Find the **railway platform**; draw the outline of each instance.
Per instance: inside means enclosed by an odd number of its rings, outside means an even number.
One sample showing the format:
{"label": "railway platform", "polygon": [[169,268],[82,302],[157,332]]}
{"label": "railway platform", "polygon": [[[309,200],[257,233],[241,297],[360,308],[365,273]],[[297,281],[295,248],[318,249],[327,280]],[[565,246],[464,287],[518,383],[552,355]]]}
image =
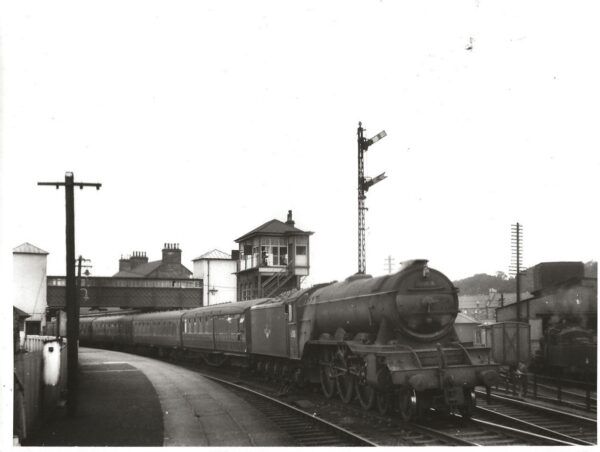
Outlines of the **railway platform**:
{"label": "railway platform", "polygon": [[196,372],[178,366],[144,357],[112,351],[84,348],[80,348],[79,361],[80,366],[79,397],[77,415],[68,418],[63,407],[38,431],[25,441],[24,446],[147,446],[294,446],[292,439],[249,404],[218,384],[204,378]]}

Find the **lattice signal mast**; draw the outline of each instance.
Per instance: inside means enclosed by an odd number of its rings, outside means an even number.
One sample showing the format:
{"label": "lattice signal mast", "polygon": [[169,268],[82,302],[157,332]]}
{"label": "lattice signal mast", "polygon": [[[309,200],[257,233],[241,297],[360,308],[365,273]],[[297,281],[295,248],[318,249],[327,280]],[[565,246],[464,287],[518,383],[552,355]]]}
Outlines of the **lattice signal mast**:
{"label": "lattice signal mast", "polygon": [[363,274],[366,272],[366,255],[365,232],[365,211],[368,209],[365,207],[366,193],[370,187],[379,182],[387,177],[384,172],[374,178],[365,178],[364,173],[364,154],[370,146],[386,136],[385,130],[370,139],[366,140],[363,135],[364,130],[360,121],[357,131],[358,140],[358,273]]}
{"label": "lattice signal mast", "polygon": [[521,292],[521,272],[525,270],[523,267],[523,251],[522,247],[523,237],[523,226],[517,222],[516,224],[511,225],[511,247],[512,255],[511,264],[509,268],[509,273],[511,276],[515,276],[516,286],[516,320],[520,322],[521,316],[520,310]]}

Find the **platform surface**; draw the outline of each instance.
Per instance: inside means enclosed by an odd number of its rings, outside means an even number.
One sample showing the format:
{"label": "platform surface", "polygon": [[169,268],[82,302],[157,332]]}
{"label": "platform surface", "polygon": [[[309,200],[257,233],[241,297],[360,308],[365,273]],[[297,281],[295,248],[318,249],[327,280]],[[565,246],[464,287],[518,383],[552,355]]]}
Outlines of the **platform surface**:
{"label": "platform surface", "polygon": [[252,406],[217,383],[204,378],[195,372],[175,365],[139,356],[117,352],[80,347],[79,361],[80,367],[79,401],[76,417],[67,417],[64,409],[60,409],[35,435],[25,441],[25,446],[262,446],[293,446],[290,438]]}

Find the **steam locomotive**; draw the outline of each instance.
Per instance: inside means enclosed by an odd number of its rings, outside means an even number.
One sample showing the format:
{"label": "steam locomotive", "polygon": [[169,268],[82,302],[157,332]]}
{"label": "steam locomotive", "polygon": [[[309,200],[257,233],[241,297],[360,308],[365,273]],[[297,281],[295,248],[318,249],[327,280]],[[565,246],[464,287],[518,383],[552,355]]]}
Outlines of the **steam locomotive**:
{"label": "steam locomotive", "polygon": [[581,378],[585,380],[595,380],[597,365],[597,337],[595,331],[583,328],[577,324],[566,322],[553,325],[547,328],[544,335],[540,341],[540,348],[533,359],[532,368],[536,371],[547,373],[557,376]]}
{"label": "steam locomotive", "polygon": [[160,355],[201,357],[206,363],[217,366],[227,364],[239,366],[284,382],[319,384],[325,397],[338,397],[348,404],[356,398],[364,409],[376,408],[383,414],[396,410],[405,421],[419,417],[431,408],[446,411],[457,411],[467,418],[472,414],[475,404],[474,386],[490,387],[498,382],[498,367],[491,359],[489,349],[481,346],[464,346],[459,343],[453,327],[458,311],[457,290],[445,275],[428,267],[426,259],[405,262],[397,273],[374,278],[368,275],[354,275],[341,282],[326,283],[276,297],[217,305],[182,311],[81,318],[80,339],[82,345],[153,351]]}

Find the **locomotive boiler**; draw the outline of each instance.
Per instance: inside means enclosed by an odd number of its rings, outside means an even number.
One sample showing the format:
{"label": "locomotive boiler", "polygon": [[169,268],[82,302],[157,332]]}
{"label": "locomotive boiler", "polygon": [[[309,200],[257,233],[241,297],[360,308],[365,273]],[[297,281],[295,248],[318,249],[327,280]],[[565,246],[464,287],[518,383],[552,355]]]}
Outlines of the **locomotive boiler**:
{"label": "locomotive boiler", "polygon": [[429,269],[425,260],[417,260],[404,263],[402,270],[395,274],[374,278],[367,275],[354,275],[342,282],[329,285],[315,292],[310,298],[306,306],[306,315],[314,316],[313,335],[328,334],[335,333],[339,328],[346,335],[354,335],[365,332],[367,335],[380,334],[380,341],[393,339],[389,335],[414,345],[443,338],[453,331],[454,320],[458,312],[458,301],[456,290],[448,279],[438,271]]}

